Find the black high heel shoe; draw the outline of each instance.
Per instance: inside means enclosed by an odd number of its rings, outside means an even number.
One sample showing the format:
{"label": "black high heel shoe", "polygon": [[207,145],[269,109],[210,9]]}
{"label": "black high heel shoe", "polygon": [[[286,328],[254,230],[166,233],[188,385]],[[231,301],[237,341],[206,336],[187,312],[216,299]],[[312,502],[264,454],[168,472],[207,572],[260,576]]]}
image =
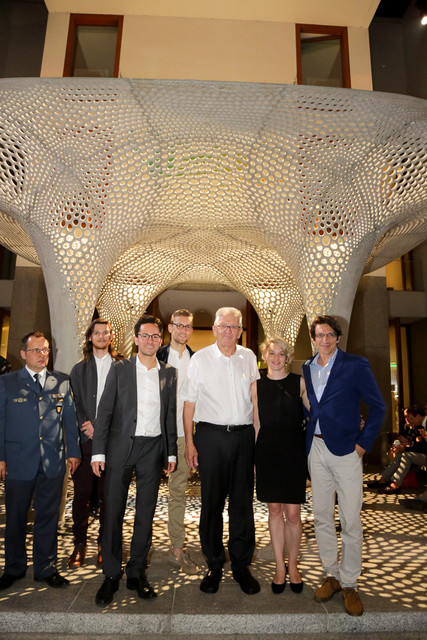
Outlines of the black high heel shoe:
{"label": "black high heel shoe", "polygon": [[284,591],[286,586],[287,567],[285,564],[285,577],[283,583],[275,583],[273,580],[271,584],[272,592],[275,594],[280,594]]}
{"label": "black high heel shoe", "polygon": [[286,586],[286,578],[284,582],[280,584],[273,582],[271,584],[272,592],[275,594],[281,594],[284,590]]}
{"label": "black high heel shoe", "polygon": [[295,593],[301,593],[303,589],[304,583],[303,581],[302,581],[298,583],[294,583],[290,582],[290,587],[292,592]]}
{"label": "black high heel shoe", "polygon": [[290,581],[290,587],[292,592],[298,594],[302,592],[304,584],[302,579],[301,582],[295,583],[294,583]]}

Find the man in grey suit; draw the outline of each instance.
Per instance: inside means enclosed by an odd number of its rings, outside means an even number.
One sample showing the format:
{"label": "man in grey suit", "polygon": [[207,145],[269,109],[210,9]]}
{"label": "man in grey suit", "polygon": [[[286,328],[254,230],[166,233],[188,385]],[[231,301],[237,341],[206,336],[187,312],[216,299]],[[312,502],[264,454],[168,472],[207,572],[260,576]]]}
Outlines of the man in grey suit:
{"label": "man in grey suit", "polygon": [[103,607],[112,601],[122,574],[122,528],[129,486],[134,470],[136,475],[136,507],[133,534],[129,559],[126,566],[127,588],[137,591],[139,597],[147,600],[155,598],[157,594],[149,584],[145,573],[146,561],[152,538],[152,523],[163,466],[170,473],[174,471],[176,464],[176,369],[156,359],[156,355],[161,343],[162,324],[156,317],[145,315],[139,319],[135,327],[135,343],[139,349],[136,357],[114,363],[108,375],[96,418],[92,450],[92,469],[98,477],[105,469],[105,514],[102,549],[104,581],[96,595],[95,603]]}
{"label": "man in grey suit", "polygon": [[33,535],[33,559],[34,579],[55,588],[69,585],[69,581],[59,574],[55,566],[57,554],[57,528],[62,488],[65,471],[65,455],[71,474],[77,470],[81,457],[76,416],[68,376],[50,371],[46,368],[49,358],[49,343],[41,332],[31,332],[22,339],[21,356],[26,365],[20,370],[0,377],[0,479],[5,480],[6,524],[5,539],[5,568],[0,580],[0,590],[7,589],[18,579],[24,577],[27,569],[26,538],[27,515],[32,499],[35,512]]}

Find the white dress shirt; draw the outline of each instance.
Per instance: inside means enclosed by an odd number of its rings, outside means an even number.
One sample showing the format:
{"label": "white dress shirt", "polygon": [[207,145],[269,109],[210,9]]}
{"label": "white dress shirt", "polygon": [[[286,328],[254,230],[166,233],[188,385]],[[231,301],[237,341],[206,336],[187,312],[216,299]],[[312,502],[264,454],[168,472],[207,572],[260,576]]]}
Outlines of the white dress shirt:
{"label": "white dress shirt", "polygon": [[147,369],[137,356],[136,361],[137,389],[137,421],[135,435],[138,436],[155,437],[161,435],[160,416],[160,403],[159,370],[160,366],[157,360],[155,368]]}
{"label": "white dress shirt", "polygon": [[96,409],[97,414],[98,405],[105,387],[106,379],[112,363],[112,358],[109,352],[101,358],[99,358],[94,354],[97,372],[97,386]]}
{"label": "white dress shirt", "polygon": [[228,357],[223,354],[215,343],[196,352],[190,361],[185,384],[183,390],[183,400],[196,403],[194,417],[195,422],[206,422],[222,425],[240,425],[253,423],[253,408],[250,390],[251,384],[260,377],[255,354],[249,349],[236,344],[236,351],[232,356]]}

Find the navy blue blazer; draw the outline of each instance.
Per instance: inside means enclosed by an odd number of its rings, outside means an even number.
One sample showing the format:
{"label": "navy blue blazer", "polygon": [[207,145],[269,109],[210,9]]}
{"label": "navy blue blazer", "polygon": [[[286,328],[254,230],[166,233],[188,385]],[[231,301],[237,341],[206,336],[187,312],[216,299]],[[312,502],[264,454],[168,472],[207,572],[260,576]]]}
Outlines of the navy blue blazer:
{"label": "navy blue blazer", "polygon": [[[307,454],[310,450],[316,424],[319,419],[321,433],[327,447],[334,455],[342,456],[351,453],[358,443],[365,451],[370,451],[381,427],[385,412],[385,405],[379,389],[367,359],[362,357],[347,353],[338,348],[338,352],[321,399],[317,401],[311,378],[310,364],[315,356],[305,362],[302,369],[310,405],[310,418],[307,428],[306,442]],[[360,403],[362,399],[369,408],[369,413],[363,430],[360,429],[361,413]]]}
{"label": "navy blue blazer", "polygon": [[0,460],[7,461],[7,479],[24,481],[31,480],[36,476],[41,462],[44,472],[48,478],[54,478],[65,474],[65,458],[81,458],[76,414],[68,376],[59,373],[47,371],[44,388],[40,391],[25,367],[20,370],[0,377]]}

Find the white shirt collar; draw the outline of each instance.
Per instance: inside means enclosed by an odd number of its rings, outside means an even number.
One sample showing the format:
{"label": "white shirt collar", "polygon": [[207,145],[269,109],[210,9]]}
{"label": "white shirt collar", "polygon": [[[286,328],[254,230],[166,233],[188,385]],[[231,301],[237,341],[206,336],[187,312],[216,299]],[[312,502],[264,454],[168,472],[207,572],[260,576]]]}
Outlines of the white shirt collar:
{"label": "white shirt collar", "polygon": [[226,354],[222,353],[217,344],[217,342],[216,341],[213,345],[215,352],[216,357],[222,357],[228,360],[230,358],[234,357],[237,353],[239,345],[235,345],[235,349],[234,353],[229,356],[225,355]]}
{"label": "white shirt collar", "polygon": [[26,364],[25,367],[28,372],[33,379],[34,379],[34,376],[38,373],[40,377],[39,378],[40,382],[42,385],[42,387],[47,374],[47,368],[45,367],[42,371],[38,372],[32,371]]}
{"label": "white shirt collar", "polygon": [[160,370],[160,364],[156,357],[155,366],[155,367],[149,370],[140,360],[137,354],[136,357],[136,366],[144,371],[148,372],[154,369]]}

